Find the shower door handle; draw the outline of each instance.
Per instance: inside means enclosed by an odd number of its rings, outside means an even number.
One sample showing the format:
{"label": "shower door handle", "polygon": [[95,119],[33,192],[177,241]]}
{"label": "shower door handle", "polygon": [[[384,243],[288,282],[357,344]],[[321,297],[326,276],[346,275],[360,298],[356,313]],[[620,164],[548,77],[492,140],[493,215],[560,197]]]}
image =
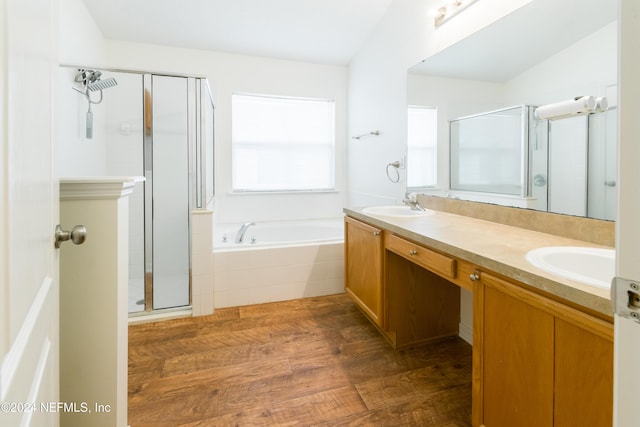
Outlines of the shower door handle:
{"label": "shower door handle", "polygon": [[70,240],[77,245],[81,244],[85,241],[87,234],[87,228],[83,225],[75,225],[71,231],[63,231],[61,227],[58,223],[55,230],[55,248],[60,248],[62,242]]}

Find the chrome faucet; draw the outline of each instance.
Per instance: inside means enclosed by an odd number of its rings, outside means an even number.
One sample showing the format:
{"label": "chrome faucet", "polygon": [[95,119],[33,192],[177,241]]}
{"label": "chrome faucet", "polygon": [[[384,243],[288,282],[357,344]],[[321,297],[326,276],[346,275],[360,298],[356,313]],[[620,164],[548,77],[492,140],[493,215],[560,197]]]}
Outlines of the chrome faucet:
{"label": "chrome faucet", "polygon": [[235,243],[243,243],[244,239],[244,236],[247,230],[250,226],[252,226],[256,225],[255,222],[248,222],[241,225],[236,235],[235,239]]}
{"label": "chrome faucet", "polygon": [[406,192],[405,195],[404,200],[403,198],[402,203],[407,205],[412,209],[410,210],[419,211],[424,211],[425,209],[419,206],[419,205],[417,201],[417,197],[415,193]]}

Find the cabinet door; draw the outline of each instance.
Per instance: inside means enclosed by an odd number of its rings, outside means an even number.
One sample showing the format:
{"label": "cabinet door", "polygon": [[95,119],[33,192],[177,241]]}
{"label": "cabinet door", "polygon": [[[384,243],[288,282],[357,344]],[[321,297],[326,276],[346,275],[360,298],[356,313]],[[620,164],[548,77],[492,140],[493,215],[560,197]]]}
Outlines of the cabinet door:
{"label": "cabinet door", "polygon": [[609,337],[601,336],[567,321],[556,318],[555,370],[555,426],[570,427],[576,426],[607,427],[612,426],[613,414],[613,342]]}
{"label": "cabinet door", "polygon": [[382,286],[382,265],[383,243],[381,230],[346,216],[345,221],[345,291],[371,319],[377,326],[384,327],[383,323]]}
{"label": "cabinet door", "polygon": [[483,422],[486,427],[520,427],[533,426],[537,427],[553,425],[554,337],[554,317],[549,313],[539,309],[503,291],[503,286],[514,286],[484,273],[481,280],[484,285],[484,311],[482,370],[482,402]]}
{"label": "cabinet door", "polygon": [[481,280],[474,285],[474,374],[474,424],[488,427],[511,426],[610,426],[612,422],[613,392],[613,328],[611,323],[577,310],[562,303],[534,293],[486,273],[482,273]]}

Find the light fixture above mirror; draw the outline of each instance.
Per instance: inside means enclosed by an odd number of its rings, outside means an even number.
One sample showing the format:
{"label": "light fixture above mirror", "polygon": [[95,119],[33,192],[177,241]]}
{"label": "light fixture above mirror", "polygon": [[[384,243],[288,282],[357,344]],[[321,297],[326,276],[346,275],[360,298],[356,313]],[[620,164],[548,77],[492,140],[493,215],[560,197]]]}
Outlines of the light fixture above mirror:
{"label": "light fixture above mirror", "polygon": [[445,0],[441,6],[436,9],[429,10],[429,15],[433,17],[434,21],[434,25],[437,29],[441,25],[447,21],[451,19],[469,6],[478,0]]}

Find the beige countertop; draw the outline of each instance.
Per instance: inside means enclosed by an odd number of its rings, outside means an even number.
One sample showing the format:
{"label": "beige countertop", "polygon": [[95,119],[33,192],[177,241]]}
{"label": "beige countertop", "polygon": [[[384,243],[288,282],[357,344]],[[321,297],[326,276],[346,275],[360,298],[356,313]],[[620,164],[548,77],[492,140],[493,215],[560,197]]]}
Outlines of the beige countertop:
{"label": "beige countertop", "polygon": [[528,251],[544,246],[569,246],[602,247],[591,243],[482,220],[434,210],[432,214],[425,216],[406,218],[376,216],[364,214],[360,208],[344,208],[345,214],[373,225],[390,231],[395,234],[440,251],[492,271],[606,316],[612,317],[613,313],[609,290],[586,285],[553,275],[535,267],[528,262],[525,257]]}

